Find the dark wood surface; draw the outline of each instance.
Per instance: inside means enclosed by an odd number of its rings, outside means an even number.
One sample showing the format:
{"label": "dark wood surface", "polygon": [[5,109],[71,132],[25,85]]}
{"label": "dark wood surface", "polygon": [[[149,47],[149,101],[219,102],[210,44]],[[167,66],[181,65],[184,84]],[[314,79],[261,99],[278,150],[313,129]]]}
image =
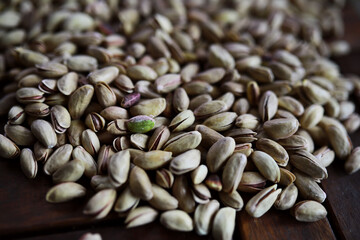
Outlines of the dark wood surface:
{"label": "dark wood surface", "polygon": [[[211,237],[199,237],[194,232],[190,233],[174,232],[166,229],[160,225],[158,221],[145,226],[132,229],[125,229],[121,219],[116,214],[112,214],[104,220],[95,222],[90,218],[82,214],[82,208],[92,193],[88,193],[86,198],[62,204],[47,204],[44,197],[47,191],[52,185],[50,177],[44,175],[39,168],[39,176],[33,180],[26,179],[21,172],[18,160],[0,160],[0,239],[30,239],[35,240],[56,239],[78,239],[84,232],[99,232],[104,239],[142,239],[146,236],[148,240],[163,239],[181,240],[212,239]],[[251,218],[244,210],[238,213],[237,221],[234,239],[259,239],[263,240],[274,239],[360,239],[360,206],[359,202],[360,196],[360,172],[350,175],[346,175],[343,169],[343,162],[337,160],[333,165],[328,168],[329,179],[323,181],[322,186],[327,194],[325,205],[329,213],[326,219],[313,223],[299,223],[286,211],[271,210],[259,219]],[[344,13],[346,25],[346,39],[352,44],[353,52],[348,56],[335,59],[341,67],[343,73],[355,73],[360,75],[360,34],[359,19],[350,7]],[[360,145],[360,131],[351,136],[355,147]],[[83,179],[82,183],[86,184],[89,180]]]}

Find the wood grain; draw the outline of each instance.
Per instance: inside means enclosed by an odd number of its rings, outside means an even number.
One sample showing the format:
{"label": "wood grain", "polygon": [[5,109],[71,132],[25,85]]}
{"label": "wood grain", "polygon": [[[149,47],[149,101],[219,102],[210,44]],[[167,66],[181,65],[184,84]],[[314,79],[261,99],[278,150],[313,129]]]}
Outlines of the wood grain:
{"label": "wood grain", "polygon": [[315,240],[332,239],[336,239],[327,218],[313,223],[303,223],[296,221],[294,217],[290,215],[289,211],[280,211],[272,209],[261,217],[257,219],[251,217],[244,211],[240,212],[237,224],[241,235],[241,239],[246,240],[257,239],[262,240],[285,239],[310,239]]}
{"label": "wood grain", "polygon": [[192,232],[175,232],[167,229],[161,226],[159,222],[155,222],[141,227],[128,229],[121,227],[121,222],[116,222],[116,221],[106,226],[89,227],[88,229],[54,234],[29,238],[24,239],[31,240],[46,240],[50,239],[55,240],[68,240],[77,239],[83,234],[89,232],[96,233],[100,233],[103,239],[115,239],[148,240],[170,239],[173,240],[201,240],[212,239],[208,236],[198,236]]}

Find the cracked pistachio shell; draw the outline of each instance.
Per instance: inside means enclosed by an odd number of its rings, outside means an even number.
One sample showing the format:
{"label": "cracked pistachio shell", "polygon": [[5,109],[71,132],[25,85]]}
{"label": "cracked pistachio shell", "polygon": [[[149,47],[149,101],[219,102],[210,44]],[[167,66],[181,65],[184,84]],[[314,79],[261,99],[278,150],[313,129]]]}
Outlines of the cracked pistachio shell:
{"label": "cracked pistachio shell", "polygon": [[104,82],[97,82],[95,86],[95,91],[99,104],[103,107],[107,107],[116,105],[117,99],[115,94],[111,87],[106,83]]}
{"label": "cracked pistachio shell", "polygon": [[186,110],[179,113],[179,114],[174,117],[170,123],[169,128],[172,129],[172,132],[177,132],[182,131],[186,129],[192,125],[195,121],[195,117],[192,111],[190,110]]}
{"label": "cracked pistachio shell", "polygon": [[102,145],[99,151],[97,160],[98,166],[98,173],[101,174],[106,173],[108,169],[108,165],[111,157],[116,153],[112,146],[107,145],[103,144],[105,145]]}
{"label": "cracked pistachio shell", "polygon": [[174,182],[174,175],[168,170],[164,168],[163,169],[157,170],[156,173],[156,183],[160,186],[164,188],[170,189],[172,186]]}
{"label": "cracked pistachio shell", "polygon": [[193,111],[203,104],[208,102],[212,101],[212,97],[208,94],[202,94],[200,95],[195,97],[191,99],[191,100],[189,104],[189,109],[193,110]]}
{"label": "cracked pistachio shell", "polygon": [[14,125],[15,124],[21,124],[25,121],[26,115],[24,109],[22,107],[15,105],[16,106],[12,106],[8,113],[8,119],[9,123]]}
{"label": "cracked pistachio shell", "polygon": [[170,136],[170,132],[168,128],[168,127],[162,125],[162,126],[157,127],[154,132],[150,138],[148,142],[148,147],[149,151],[153,150],[157,150],[161,149],[166,142],[169,138]]}
{"label": "cracked pistachio shell", "polygon": [[266,91],[262,96],[259,103],[259,112],[260,116],[264,122],[265,122],[272,119],[275,115],[278,109],[278,99],[274,92],[270,91]]}
{"label": "cracked pistachio shell", "polygon": [[67,182],[65,183],[61,183],[57,185],[56,185],[49,190],[46,195],[46,201],[52,203],[60,203],[69,201],[74,199],[77,198],[85,196],[86,192],[86,188],[79,184],[71,182]]}
{"label": "cracked pistachio shell", "polygon": [[175,155],[179,154],[191,149],[194,149],[199,146],[199,145],[201,141],[201,134],[197,131],[190,131],[192,132],[187,132],[183,133],[171,138],[165,143],[164,147],[164,151],[168,151],[173,153]]}
{"label": "cracked pistachio shell", "polygon": [[114,211],[118,212],[122,214],[126,214],[133,209],[136,208],[140,201],[140,198],[136,197],[131,191],[129,186],[126,186],[126,187],[120,194],[114,206]]}
{"label": "cracked pistachio shell", "polygon": [[181,210],[170,210],[161,214],[160,219],[160,223],[166,227],[166,228],[177,231],[189,232],[193,230],[193,221],[191,217],[185,212]]}
{"label": "cracked pistachio shell", "polygon": [[131,210],[125,220],[126,228],[130,228],[144,225],[152,222],[157,218],[158,214],[158,212],[154,209],[148,206],[144,206],[136,208],[132,210]]}
{"label": "cracked pistachio shell", "polygon": [[82,146],[83,146],[85,150],[93,156],[97,154],[100,149],[100,141],[98,137],[95,132],[90,129],[86,129],[86,130],[82,132],[81,137]]}
{"label": "cracked pistachio shell", "polygon": [[[32,117],[39,118],[45,117],[49,115],[50,113],[50,108],[47,104],[43,103],[29,103],[31,104],[27,104],[25,108],[25,113]],[[14,123],[9,122],[12,124]]]}
{"label": "cracked pistachio shell", "polygon": [[220,138],[217,142],[212,145],[207,154],[206,158],[206,162],[209,169],[209,171],[213,173],[218,171],[225,163],[225,162],[229,156],[230,157],[233,153],[235,148],[235,142],[233,138],[229,137]]}
{"label": "cracked pistachio shell", "polygon": [[87,203],[83,211],[84,214],[94,216],[95,219],[100,219],[106,217],[107,215],[111,210],[114,203],[116,199],[116,191],[113,189],[105,189],[96,193]]}
{"label": "cracked pistachio shell", "polygon": [[264,178],[261,174],[257,172],[245,171],[238,187],[239,192],[240,191],[247,192],[256,192],[260,191],[265,187],[266,183],[266,178]]}
{"label": "cracked pistachio shell", "polygon": [[60,133],[65,133],[68,128],[70,127],[71,123],[71,118],[70,114],[66,108],[60,105],[56,105],[51,108],[51,119],[53,127],[56,133],[62,134]]}
{"label": "cracked pistachio shell", "polygon": [[44,171],[47,175],[51,175],[61,167],[67,163],[70,159],[72,154],[73,149],[72,145],[68,144],[65,144],[54,151],[45,163],[44,166]]}
{"label": "cracked pistachio shell", "polygon": [[104,129],[106,122],[104,118],[99,114],[95,112],[90,112],[92,113],[87,114],[85,121],[86,126],[92,130],[92,131],[97,132],[102,131],[100,130]]}
{"label": "cracked pistachio shell", "polygon": [[141,150],[147,149],[146,148],[146,146],[149,136],[145,134],[137,133],[136,134],[132,134],[130,137],[130,141],[132,145],[133,146]]}
{"label": "cracked pistachio shell", "polygon": [[251,198],[246,205],[245,209],[249,215],[256,218],[260,217],[266,213],[273,205],[277,199],[278,195],[281,193],[281,189],[277,189],[277,184],[276,184],[264,189]]}

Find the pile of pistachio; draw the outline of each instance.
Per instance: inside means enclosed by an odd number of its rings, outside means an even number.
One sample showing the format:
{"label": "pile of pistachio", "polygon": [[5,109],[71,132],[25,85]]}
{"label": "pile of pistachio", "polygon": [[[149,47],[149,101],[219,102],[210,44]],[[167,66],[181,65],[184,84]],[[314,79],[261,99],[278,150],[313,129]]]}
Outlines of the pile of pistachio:
{"label": "pile of pistachio", "polygon": [[[328,177],[326,168],[336,159],[343,162],[348,173],[353,173],[360,168],[360,148],[354,148],[348,135],[360,127],[360,117],[355,111],[355,105],[349,98],[351,94],[360,95],[360,81],[358,77],[341,75],[339,67],[328,57],[346,54],[349,50],[348,44],[341,40],[343,29],[341,13],[344,1],[278,0],[210,0],[132,0],[79,0],[50,1],[10,0],[0,2],[0,82],[4,89],[0,101],[0,115],[9,117],[0,140],[0,157],[20,160],[21,169],[28,178],[36,178],[39,166],[56,184],[46,193],[46,202],[59,203],[85,196],[87,189],[76,181],[87,178],[96,194],[85,204],[84,213],[96,219],[105,218],[111,210],[125,218],[126,227],[135,227],[149,223],[157,219],[167,228],[180,231],[195,231],[200,235],[212,234],[215,239],[231,239],[234,231],[236,212],[243,209],[253,217],[260,217],[272,207],[281,210],[289,210],[297,220],[308,222],[316,221],[326,217],[327,211],[322,205],[327,195],[318,184]],[[250,194],[250,200],[244,204],[241,194]]]}

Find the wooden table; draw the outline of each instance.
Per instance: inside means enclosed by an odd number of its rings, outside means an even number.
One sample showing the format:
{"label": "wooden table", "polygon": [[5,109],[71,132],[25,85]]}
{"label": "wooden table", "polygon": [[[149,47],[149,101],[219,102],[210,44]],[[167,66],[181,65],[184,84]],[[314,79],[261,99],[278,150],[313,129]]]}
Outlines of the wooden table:
{"label": "wooden table", "polygon": [[[0,239],[13,239],[17,238],[37,240],[54,239],[78,239],[84,232],[99,232],[104,239],[144,239],[146,235],[146,240],[165,239],[180,240],[211,239],[211,237],[199,237],[194,232],[190,233],[174,232],[166,229],[160,225],[158,221],[144,226],[132,229],[125,229],[121,219],[113,213],[104,220],[95,222],[88,217],[82,214],[82,209],[87,200],[94,193],[89,193],[86,198],[62,204],[48,204],[44,197],[47,191],[52,185],[51,179],[40,170],[35,180],[28,180],[21,172],[18,160],[6,160],[0,159]],[[360,229],[358,225],[360,221],[360,172],[350,176],[346,175],[343,169],[343,162],[338,160],[328,168],[329,178],[321,183],[328,196],[325,205],[329,213],[326,219],[313,223],[299,223],[286,211],[271,210],[259,219],[252,218],[244,211],[238,212],[237,223],[234,239],[259,239],[263,240],[272,239],[360,239]],[[346,25],[346,38],[353,47],[352,55],[336,59],[344,73],[355,73],[360,75],[360,69],[358,65],[360,61],[360,36],[359,19],[351,9],[347,8],[344,14]],[[355,147],[360,145],[360,130],[351,136]],[[86,180],[81,183],[90,188]]]}

